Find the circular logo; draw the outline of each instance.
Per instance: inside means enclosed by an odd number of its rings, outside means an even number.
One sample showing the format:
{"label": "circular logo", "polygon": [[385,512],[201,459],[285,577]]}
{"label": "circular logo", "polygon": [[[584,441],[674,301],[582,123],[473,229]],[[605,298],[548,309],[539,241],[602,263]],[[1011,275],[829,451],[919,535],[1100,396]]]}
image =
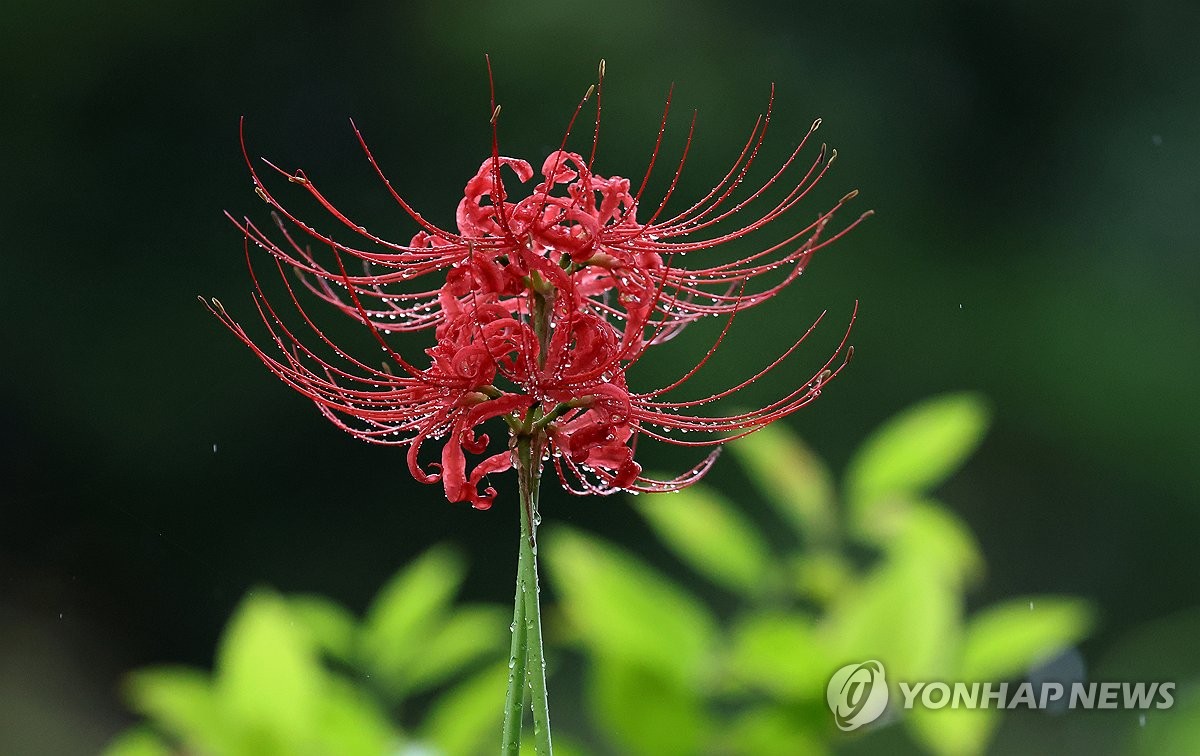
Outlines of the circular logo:
{"label": "circular logo", "polygon": [[834,673],[827,686],[827,701],[839,730],[851,731],[876,720],[883,712],[888,702],[888,691],[883,664],[875,659],[843,666]]}

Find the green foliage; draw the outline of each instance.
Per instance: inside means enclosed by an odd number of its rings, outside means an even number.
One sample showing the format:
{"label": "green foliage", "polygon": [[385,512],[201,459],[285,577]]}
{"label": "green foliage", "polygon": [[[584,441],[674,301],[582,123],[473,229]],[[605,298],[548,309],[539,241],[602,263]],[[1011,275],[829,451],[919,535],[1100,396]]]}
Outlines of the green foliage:
{"label": "green foliage", "polygon": [[211,691],[211,700],[225,730],[245,752],[274,753],[298,752],[313,737],[309,727],[315,721],[324,682],[316,653],[309,636],[295,624],[283,600],[267,591],[248,596],[227,630],[218,653],[216,674]]}
{"label": "green foliage", "polygon": [[[1070,597],[1038,596],[1010,599],[967,615],[966,595],[985,572],[979,546],[963,521],[933,497],[936,487],[964,462],[986,431],[988,413],[976,396],[961,394],[927,400],[884,425],[852,456],[840,503],[830,470],[779,424],[730,446],[755,487],[735,500],[701,484],[675,495],[642,496],[633,505],[679,562],[728,598],[718,610],[642,559],[586,533],[561,526],[545,529],[539,544],[558,603],[552,637],[583,655],[585,690],[580,694],[552,686],[559,701],[582,700],[592,731],[554,733],[560,756],[586,753],[570,739],[588,738],[606,752],[653,755],[829,753],[850,739],[835,729],[825,699],[828,678],[843,663],[882,659],[893,686],[897,680],[998,681],[1019,679],[1031,666],[1081,641],[1095,620],[1087,603]],[[466,570],[461,554],[435,546],[384,585],[362,619],[328,598],[255,590],[243,600],[221,639],[213,672],[177,667],[152,668],[130,674],[124,688],[130,706],[148,720],[114,739],[107,756],[155,756],[188,753],[240,756],[494,753],[498,741],[507,673],[508,611],[499,607],[455,605]],[[985,751],[1001,716],[996,710],[916,709],[896,713],[909,737],[931,754],[976,754]],[[1158,717],[1134,738],[1142,753],[1183,753],[1196,742],[1197,729]],[[1198,711],[1195,689],[1181,693],[1180,708]],[[1190,648],[1193,634],[1184,622],[1179,647]],[[856,733],[870,740],[875,724]]]}
{"label": "green foliage", "polygon": [[670,496],[654,497],[654,501],[640,510],[645,517],[653,522],[656,531],[690,566],[714,581],[732,590],[753,593],[761,590],[767,571],[769,553],[766,544],[733,504],[711,489],[692,487]]}
{"label": "green foliage", "polygon": [[695,686],[684,685],[643,666],[623,660],[605,660],[596,666],[591,688],[589,706],[601,729],[624,753],[648,756],[685,756],[702,752],[713,736],[713,723]]}
{"label": "green foliage", "polygon": [[447,754],[493,753],[500,744],[500,714],[509,671],[506,662],[487,667],[449,690],[434,703],[420,730],[423,742],[431,744]]}
{"label": "green foliage", "polygon": [[[461,653],[469,659],[477,649],[459,647],[461,642],[431,644],[443,631],[448,608],[465,575],[465,563],[461,556],[443,545],[431,549],[398,574],[385,586],[369,608],[363,623],[357,655],[363,666],[373,670],[388,693],[397,698],[420,688],[423,682],[439,682],[437,668],[442,665],[430,655],[437,656],[449,663]],[[485,643],[489,636],[469,635],[462,640]],[[413,669],[418,665],[424,667],[425,673],[418,676]]]}
{"label": "green foliage", "polygon": [[1168,712],[1154,711],[1146,714],[1145,725],[1139,728],[1134,741],[1136,753],[1148,756],[1191,756],[1200,752],[1200,681],[1194,681],[1190,687],[1175,693],[1175,708]]}
{"label": "green foliage", "polygon": [[960,660],[960,671],[964,680],[1002,680],[1018,674],[1077,640],[1094,623],[1093,612],[1087,604],[1077,599],[1054,597],[1030,597],[1009,600],[977,613],[967,625]]}
{"label": "green foliage", "polygon": [[868,535],[873,535],[880,521],[887,522],[892,517],[879,509],[924,494],[942,482],[960,466],[979,444],[988,425],[988,410],[980,398],[971,394],[951,394],[927,400],[909,409],[887,422],[864,442],[849,464],[845,480],[845,494],[853,521],[852,525]]}
{"label": "green foliage", "polygon": [[357,635],[357,622],[352,613],[338,604],[321,596],[303,594],[287,597],[289,613],[295,618],[299,626],[309,632],[312,643],[327,657],[348,664],[354,660]]}
{"label": "green foliage", "polygon": [[[813,664],[812,659],[823,650],[815,619],[805,613],[794,611],[764,609],[749,611],[737,618],[730,631],[729,667],[737,671],[736,680],[745,690],[758,691],[784,699],[800,699],[818,697],[823,690],[827,676],[826,672]],[[780,654],[781,649],[787,649],[787,654]]]}
{"label": "green foliage", "polygon": [[105,752],[106,756],[168,756],[172,755],[172,749],[161,737],[148,727],[134,727],[120,734],[110,743]]}
{"label": "green foliage", "polygon": [[1155,620],[1135,628],[1116,642],[1093,671],[1094,679],[1175,681],[1176,687],[1173,692],[1174,706],[1169,710],[1152,709],[1137,715],[1125,751],[1140,756],[1192,756],[1200,752],[1200,645],[1195,641],[1200,635],[1200,607],[1194,607]]}
{"label": "green foliage", "polygon": [[[222,636],[213,673],[178,667],[157,667],[130,674],[124,691],[131,707],[150,722],[120,735],[108,748],[106,756],[134,756],[189,752],[227,756],[321,755],[372,756],[394,752],[415,734],[448,753],[488,753],[498,741],[506,669],[497,669],[508,643],[504,610],[494,606],[451,606],[466,571],[462,556],[444,547],[434,547],[396,575],[380,593],[361,622],[342,606],[316,595],[284,596],[262,589],[251,592],[240,605]],[[406,727],[401,714],[412,695],[463,677],[490,660],[491,664],[433,702],[425,722]]]}
{"label": "green foliage", "polygon": [[683,686],[693,684],[697,673],[711,656],[716,635],[716,623],[704,606],[687,592],[622,550],[580,533],[559,527],[541,540],[551,579],[565,611],[591,651],[603,657],[638,666]]}
{"label": "green foliage", "polygon": [[163,731],[195,744],[201,749],[214,750],[223,745],[222,721],[212,693],[212,686],[208,675],[200,671],[179,667],[161,667],[133,673],[126,681],[126,694],[136,710],[155,721]]}
{"label": "green foliage", "polygon": [[[675,495],[644,496],[633,503],[664,543],[684,564],[730,594],[731,618],[722,623],[654,568],[590,536],[559,528],[548,541],[551,574],[577,642],[589,663],[588,700],[597,731],[621,752],[655,754],[718,752],[724,754],[821,753],[844,741],[825,706],[825,687],[832,673],[844,663],[882,659],[892,680],[1004,680],[1018,678],[1037,662],[1082,640],[1092,625],[1091,610],[1080,600],[1055,597],[1022,598],[965,617],[966,592],[983,575],[983,560],[972,533],[950,509],[930,498],[935,488],[964,463],[985,432],[989,414],[977,396],[960,394],[932,399],[902,413],[870,437],[854,455],[845,479],[845,509],[839,508],[832,474],[814,454],[778,424],[730,446],[759,494],[735,503],[702,484]],[[902,713],[909,736],[932,753],[970,754],[983,752],[998,720],[996,711],[918,710]],[[743,512],[756,497],[769,507],[760,514],[779,519],[791,545],[773,551]]]}
{"label": "green foliage", "polygon": [[[155,753],[174,743],[199,752],[240,756],[283,754],[379,754],[397,737],[384,711],[368,694],[323,666],[315,638],[328,624],[307,625],[286,599],[270,591],[259,590],[247,595],[226,630],[220,645],[214,674],[178,667],[155,668],[133,673],[126,682],[126,694],[133,708],[153,721],[161,737],[143,729],[130,733],[114,743],[108,754]],[[310,616],[328,619],[330,612],[317,612]]]}
{"label": "green foliage", "polygon": [[765,427],[729,448],[750,477],[755,480],[761,493],[798,535],[819,544],[833,535],[837,528],[836,495],[832,472],[800,439],[778,424]]}

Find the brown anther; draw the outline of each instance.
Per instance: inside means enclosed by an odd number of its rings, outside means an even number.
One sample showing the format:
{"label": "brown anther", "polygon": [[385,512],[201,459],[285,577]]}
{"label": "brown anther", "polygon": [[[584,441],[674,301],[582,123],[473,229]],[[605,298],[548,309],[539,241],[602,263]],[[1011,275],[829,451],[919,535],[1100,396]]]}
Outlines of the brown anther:
{"label": "brown anther", "polygon": [[843,204],[855,198],[859,193],[859,189],[854,189],[846,194],[839,200],[839,204]]}
{"label": "brown anther", "polygon": [[606,253],[596,253],[585,261],[585,264],[593,265],[611,270],[619,261],[614,257]]}
{"label": "brown anther", "polygon": [[265,202],[269,204],[272,202],[269,197],[265,191],[261,186],[255,185],[255,193]]}
{"label": "brown anther", "polygon": [[500,113],[501,109],[501,105],[496,105],[496,106],[492,114],[490,119],[490,123],[494,125]]}
{"label": "brown anther", "polygon": [[489,400],[487,395],[479,391],[474,391],[463,394],[457,403],[461,407],[467,407],[480,404]]}

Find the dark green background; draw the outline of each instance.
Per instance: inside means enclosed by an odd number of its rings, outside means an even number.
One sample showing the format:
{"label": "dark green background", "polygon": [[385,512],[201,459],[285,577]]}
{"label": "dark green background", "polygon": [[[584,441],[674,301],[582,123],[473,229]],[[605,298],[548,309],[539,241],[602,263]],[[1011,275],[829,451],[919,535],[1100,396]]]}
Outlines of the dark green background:
{"label": "dark green background", "polygon": [[[762,363],[827,306],[832,320],[796,368],[819,365],[856,299],[861,301],[854,366],[814,405],[788,422],[837,466],[871,427],[910,402],[947,389],[977,389],[992,400],[996,427],[973,463],[942,492],[977,532],[991,571],[979,601],[1028,592],[1073,593],[1096,600],[1104,623],[1084,654],[1095,660],[1130,629],[1197,603],[1198,451],[1200,184],[1200,7],[1185,0],[1141,2],[724,3],[353,3],[340,10],[316,2],[180,2],[44,3],[8,0],[0,12],[3,360],[0,372],[0,744],[23,753],[90,752],[126,722],[115,689],[121,671],[161,660],[207,664],[220,626],[239,597],[255,584],[325,592],[358,608],[399,564],[437,540],[457,540],[473,555],[471,598],[506,602],[515,564],[515,517],[509,490],[490,513],[447,504],[436,488],[413,484],[398,452],[359,444],[321,420],[310,405],[275,380],[204,311],[195,295],[217,295],[247,324],[254,318],[239,236],[221,210],[267,220],[240,160],[236,123],[246,115],[251,152],[306,171],[383,235],[404,242],[414,228],[391,204],[359,152],[346,118],[355,118],[397,187],[435,222],[449,224],[463,184],[488,152],[485,51],[496,67],[504,151],[540,163],[604,56],[608,98],[598,171],[638,176],[650,151],[667,85],[676,82],[672,157],[694,108],[700,127],[680,196],[701,196],[740,146],[775,81],[779,98],[766,159],[781,159],[818,114],[840,159],[803,218],[855,186],[878,215],[816,260],[801,282],[731,337],[725,367]],[[637,547],[651,539],[620,499],[577,500],[552,489],[545,496],[546,520],[570,520]],[[647,447],[645,463],[659,469],[685,464],[686,455]],[[789,381],[781,374],[748,397],[766,403]]]}

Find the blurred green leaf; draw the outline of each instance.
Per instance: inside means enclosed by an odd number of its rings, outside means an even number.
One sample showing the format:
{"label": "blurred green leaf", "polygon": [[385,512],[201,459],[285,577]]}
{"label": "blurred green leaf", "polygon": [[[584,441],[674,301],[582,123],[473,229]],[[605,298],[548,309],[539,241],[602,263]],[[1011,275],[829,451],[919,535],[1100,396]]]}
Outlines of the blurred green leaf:
{"label": "blurred green leaf", "polygon": [[[795,756],[800,753],[806,756],[821,756],[829,752],[821,730],[815,730],[809,722],[794,710],[776,706],[759,706],[740,714],[721,738],[724,748],[718,752],[752,756]],[[822,715],[827,716],[829,711],[823,708]]]}
{"label": "blurred green leaf", "polygon": [[1193,679],[1200,681],[1200,645],[1195,640],[1200,637],[1200,606],[1196,606],[1138,625],[1111,644],[1105,657],[1093,670],[1097,679],[1122,680],[1146,679],[1181,680]]}
{"label": "blurred green leaf", "polygon": [[[557,729],[554,733],[552,747],[556,756],[583,756],[590,752],[583,749],[577,744],[571,741]],[[521,745],[520,752],[521,756],[538,756],[535,743],[533,737],[525,737]]]}
{"label": "blurred green leaf", "polygon": [[460,554],[447,546],[436,546],[423,554],[397,574],[380,592],[369,609],[362,628],[360,647],[362,665],[389,687],[393,694],[402,693],[408,683],[407,670],[414,660],[423,654],[434,629],[457,592],[465,575],[465,563]]}
{"label": "blurred green leaf", "polygon": [[836,527],[835,500],[833,477],[823,461],[783,424],[775,423],[732,443],[728,447],[748,474],[758,490],[795,529],[798,534],[810,543],[822,543],[832,535]]}
{"label": "blurred green leaf", "polygon": [[717,631],[714,620],[696,599],[652,569],[624,552],[585,534],[559,527],[544,538],[545,554],[551,568],[549,574],[565,611],[590,651],[600,656],[656,670],[672,681],[693,682],[711,655]]}
{"label": "blurred green leaf", "polygon": [[116,737],[102,752],[102,756],[171,756],[175,752],[160,736],[147,727],[136,727],[125,731]]}
{"label": "blurred green leaf", "polygon": [[853,566],[845,556],[835,550],[822,550],[818,551],[806,551],[793,556],[789,565],[794,591],[801,597],[825,605],[831,602],[857,578]]}
{"label": "blurred green leaf", "polygon": [[1200,752],[1200,681],[1194,681],[1190,686],[1178,688],[1173,692],[1174,706],[1169,710],[1150,710],[1144,713],[1144,727],[1141,718],[1132,738],[1136,753],[1146,756],[1194,756]]}
{"label": "blurred green leaf", "polygon": [[327,682],[320,704],[316,729],[317,735],[315,752],[319,754],[336,754],[340,756],[377,756],[394,751],[399,738],[394,731],[387,714],[365,689],[356,686],[349,681],[330,677]]}
{"label": "blurred green leaf", "polygon": [[672,550],[696,570],[717,583],[733,590],[752,595],[762,591],[769,562],[768,548],[758,533],[731,502],[711,489],[697,485],[675,493],[641,496],[634,506]]}
{"label": "blurred green leaf", "polygon": [[225,726],[236,736],[240,752],[265,755],[298,753],[303,744],[312,742],[315,719],[322,690],[323,674],[319,664],[315,647],[308,634],[288,611],[286,601],[269,590],[254,591],[244,600],[226,630],[219,649],[214,687]]}
{"label": "blurred green leaf", "polygon": [[878,531],[889,531],[880,539],[885,548],[899,558],[924,560],[931,571],[958,584],[967,583],[982,577],[984,566],[983,557],[972,533],[960,519],[942,506],[931,502],[917,502],[911,503],[893,500],[892,518],[882,518],[876,526]]}
{"label": "blurred green leaf", "polygon": [[442,754],[494,754],[499,749],[503,716],[504,700],[509,670],[505,662],[487,668],[455,686],[436,700],[425,719],[420,735],[423,742],[435,744]]}
{"label": "blurred green leaf", "polygon": [[931,751],[942,756],[972,756],[985,752],[989,741],[1000,720],[1000,711],[993,709],[974,709],[945,707],[940,709],[931,709],[918,705],[906,714],[906,722],[918,739]]}
{"label": "blurred green leaf", "polygon": [[1001,680],[1024,673],[1033,665],[1077,643],[1085,637],[1094,623],[1093,613],[1086,601],[1070,598],[1041,596],[1009,600],[979,612],[967,623],[963,644],[960,672],[964,680]]}
{"label": "blurred green leaf", "polygon": [[676,680],[671,680],[644,668],[610,658],[601,660],[592,666],[590,685],[590,705],[600,727],[619,746],[622,753],[650,756],[688,756],[702,752],[711,739],[711,720],[703,709],[694,687]]}
{"label": "blurred green leaf", "polygon": [[890,496],[909,497],[926,493],[954,472],[973,451],[981,440],[989,423],[989,413],[983,400],[975,394],[961,393],[936,397],[917,404],[889,420],[869,437],[854,454],[847,471],[846,491],[857,525],[868,525],[874,505]]}
{"label": "blurred green leaf", "polygon": [[511,613],[499,607],[474,606],[458,609],[427,640],[420,655],[415,657],[406,672],[409,689],[415,691],[441,684],[473,663],[488,656],[497,657],[508,649],[511,639],[508,629],[511,619]]}
{"label": "blurred green leaf", "polygon": [[827,650],[818,635],[813,618],[797,613],[765,612],[742,617],[735,625],[731,640],[732,650],[728,662],[729,674],[733,679],[754,689],[787,699],[820,698],[830,673]]}
{"label": "blurred green leaf", "polygon": [[346,663],[353,661],[357,627],[356,620],[349,611],[335,602],[319,595],[307,594],[287,596],[289,611],[303,627],[309,631],[311,639],[320,650],[336,660]]}
{"label": "blurred green leaf", "polygon": [[889,679],[928,679],[948,673],[954,660],[952,655],[959,641],[962,601],[960,594],[922,559],[893,559],[878,566],[860,583],[847,589],[832,603],[820,629],[822,639],[829,649],[830,673],[841,664],[872,659],[881,660],[887,669]]}
{"label": "blurred green leaf", "polygon": [[197,748],[219,751],[226,746],[220,715],[208,675],[202,671],[184,667],[155,667],[134,672],[127,677],[124,684],[125,696],[132,709],[152,720],[164,731]]}

